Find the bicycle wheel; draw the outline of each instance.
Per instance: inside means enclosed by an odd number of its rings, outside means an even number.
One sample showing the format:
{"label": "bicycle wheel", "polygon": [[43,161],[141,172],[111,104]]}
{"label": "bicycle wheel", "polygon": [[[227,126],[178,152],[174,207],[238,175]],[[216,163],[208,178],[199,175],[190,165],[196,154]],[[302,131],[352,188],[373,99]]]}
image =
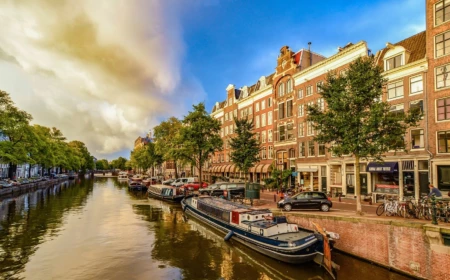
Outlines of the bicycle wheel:
{"label": "bicycle wheel", "polygon": [[379,217],[380,216],[384,213],[385,209],[385,206],[383,202],[382,204],[380,204],[377,208],[376,213]]}

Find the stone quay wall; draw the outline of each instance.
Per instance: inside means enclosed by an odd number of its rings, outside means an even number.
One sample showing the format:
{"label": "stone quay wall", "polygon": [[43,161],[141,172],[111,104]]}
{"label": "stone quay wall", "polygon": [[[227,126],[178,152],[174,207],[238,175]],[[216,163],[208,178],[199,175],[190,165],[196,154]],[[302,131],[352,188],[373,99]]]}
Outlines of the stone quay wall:
{"label": "stone quay wall", "polygon": [[297,224],[302,227],[313,230],[313,222],[318,224],[328,231],[335,232],[340,235],[340,239],[336,243],[335,248],[341,251],[380,265],[418,278],[442,280],[450,280],[450,246],[445,246],[443,236],[450,236],[450,226],[446,225],[435,226],[430,224],[399,219],[391,220],[379,218],[351,217],[333,216],[328,214],[298,213],[285,213],[289,222]]}
{"label": "stone quay wall", "polygon": [[16,195],[36,190],[36,189],[43,188],[50,186],[55,185],[68,180],[67,178],[57,178],[59,179],[54,179],[47,181],[34,182],[18,186],[11,187],[5,188],[0,189],[0,197],[5,196],[12,195]]}

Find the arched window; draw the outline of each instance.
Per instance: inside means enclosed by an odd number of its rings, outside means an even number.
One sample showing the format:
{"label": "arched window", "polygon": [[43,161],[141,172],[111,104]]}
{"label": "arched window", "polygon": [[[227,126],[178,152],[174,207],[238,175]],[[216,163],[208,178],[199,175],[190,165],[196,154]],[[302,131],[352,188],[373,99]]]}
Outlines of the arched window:
{"label": "arched window", "polygon": [[282,83],[280,83],[278,87],[278,96],[280,97],[284,95],[284,84]]}
{"label": "arched window", "polygon": [[288,95],[291,91],[292,93],[292,80],[289,79],[286,84],[286,92]]}

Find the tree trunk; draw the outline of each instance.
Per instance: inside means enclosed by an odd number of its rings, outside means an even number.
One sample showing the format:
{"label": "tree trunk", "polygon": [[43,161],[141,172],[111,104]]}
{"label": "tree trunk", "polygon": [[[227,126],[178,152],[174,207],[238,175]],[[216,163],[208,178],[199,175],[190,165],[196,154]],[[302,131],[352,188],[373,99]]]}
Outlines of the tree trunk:
{"label": "tree trunk", "polygon": [[29,164],[28,177],[29,178],[31,178],[31,172],[32,166],[33,165]]}
{"label": "tree trunk", "polygon": [[361,195],[360,176],[360,163],[359,165],[360,160],[359,156],[355,156],[355,186],[356,202],[357,210],[356,210],[358,214],[362,213],[361,199]]}
{"label": "tree trunk", "polygon": [[17,179],[14,177],[17,177],[17,173],[16,175],[17,169],[17,165],[12,163],[11,161],[9,164],[8,173],[9,180],[10,179]]}
{"label": "tree trunk", "polygon": [[175,175],[175,179],[178,179],[178,174],[177,161],[174,161],[174,165]]}

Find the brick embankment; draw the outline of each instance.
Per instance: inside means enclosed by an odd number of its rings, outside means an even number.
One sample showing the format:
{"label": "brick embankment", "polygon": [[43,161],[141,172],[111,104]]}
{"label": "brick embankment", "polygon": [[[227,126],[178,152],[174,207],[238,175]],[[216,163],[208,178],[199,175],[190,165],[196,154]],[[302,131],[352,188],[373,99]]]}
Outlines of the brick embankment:
{"label": "brick embankment", "polygon": [[31,191],[33,191],[40,188],[44,188],[50,186],[55,185],[68,180],[67,178],[61,178],[57,179],[53,179],[48,181],[35,182],[13,187],[4,188],[0,189],[0,197],[2,196],[15,195]]}
{"label": "brick embankment", "polygon": [[261,199],[254,202],[256,208],[269,208],[277,215],[286,215],[289,221],[297,224],[305,228],[313,230],[313,223],[317,223],[327,230],[338,233],[340,237],[336,244],[336,249],[388,268],[420,278],[442,280],[450,280],[450,246],[444,245],[444,236],[450,236],[450,223],[441,223],[437,226],[430,225],[429,221],[408,219],[397,217],[376,216],[375,211],[377,205],[370,205],[365,202],[363,208],[364,216],[356,215],[356,207],[354,200],[338,201],[333,200],[333,207],[331,211],[326,213],[318,211],[296,211],[286,212],[276,208],[276,202],[274,202],[273,192],[261,193]]}

